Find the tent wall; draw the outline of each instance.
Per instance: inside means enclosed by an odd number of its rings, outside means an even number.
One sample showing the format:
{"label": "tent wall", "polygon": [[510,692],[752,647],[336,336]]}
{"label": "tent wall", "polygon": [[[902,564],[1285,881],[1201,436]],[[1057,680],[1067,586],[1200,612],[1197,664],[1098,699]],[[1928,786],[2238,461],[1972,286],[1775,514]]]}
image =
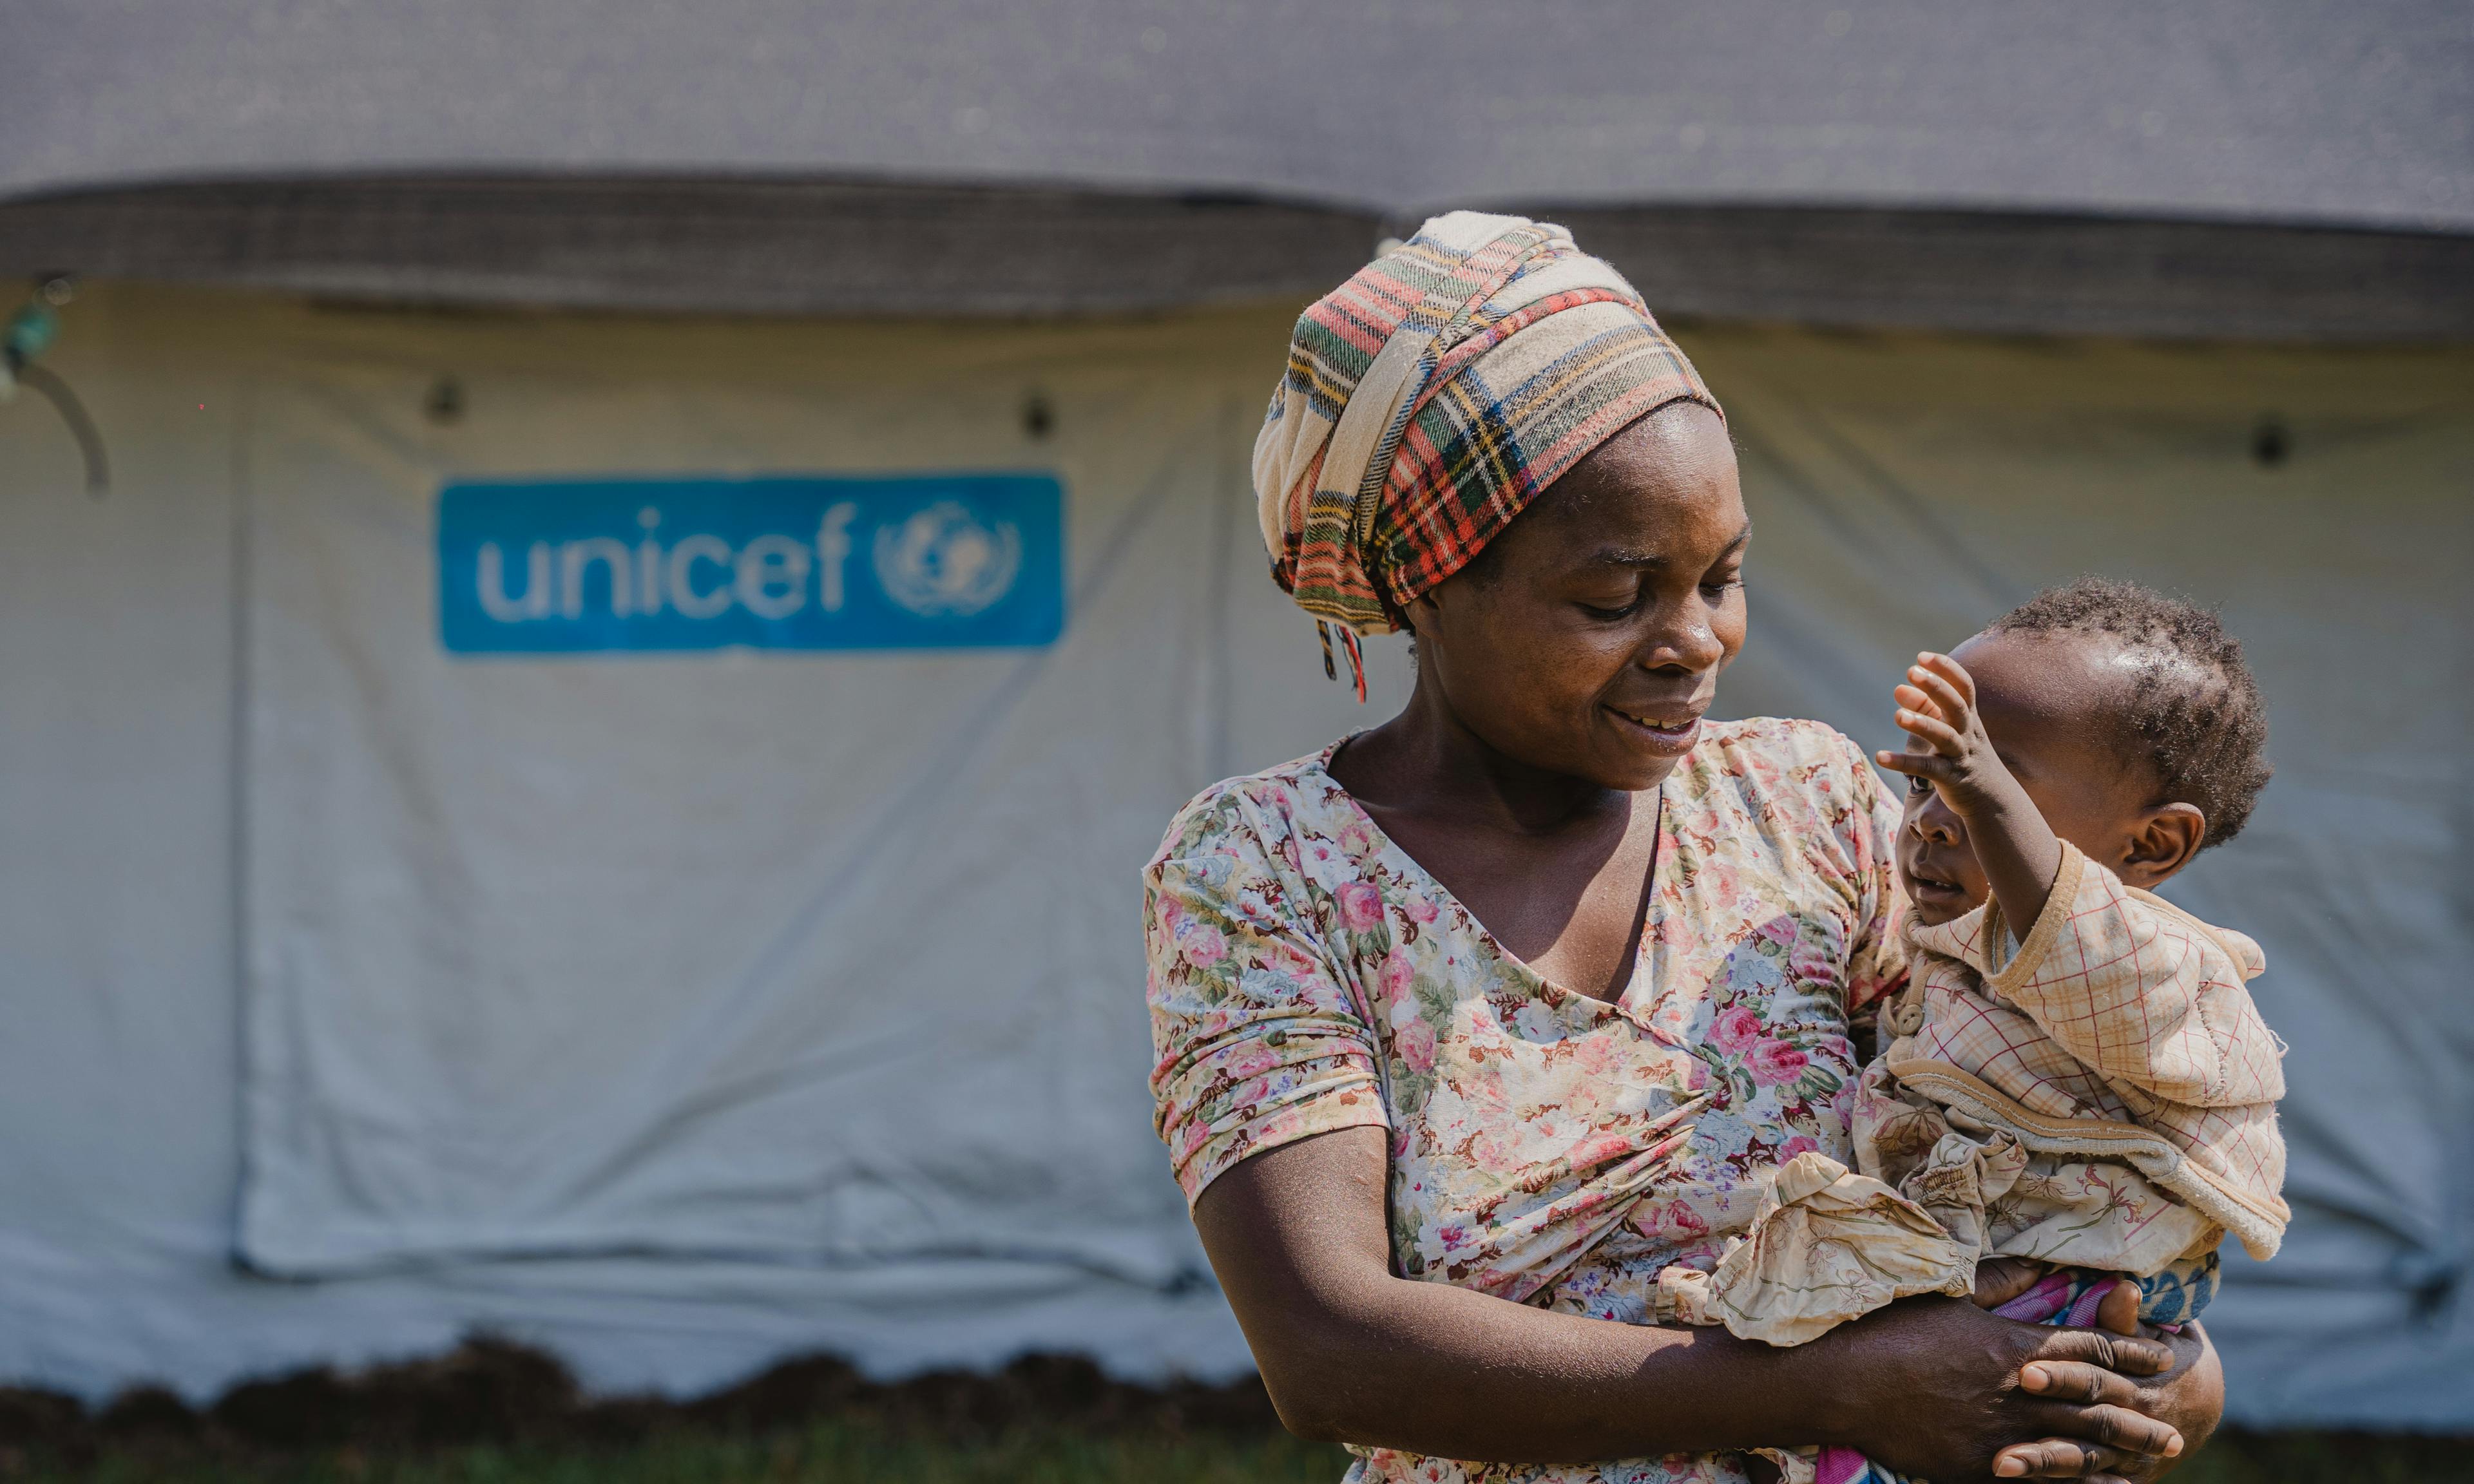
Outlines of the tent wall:
{"label": "tent wall", "polygon": [[[1278,200],[781,180],[413,176],[366,179],[236,180],[46,194],[0,203],[0,275],[63,272],[407,302],[723,313],[946,318],[1114,314],[1317,293],[1356,269],[1381,234],[1413,231],[1417,217]],[[1835,324],[2250,341],[2401,342],[2474,340],[2474,235],[2147,218],[1801,205],[1672,204],[1615,207],[1519,197],[1519,208],[1565,223],[1589,249],[1613,260],[1662,313]]]}
{"label": "tent wall", "polygon": [[85,192],[0,203],[0,273],[71,271],[123,277],[230,283],[382,300],[769,314],[948,317],[1118,313],[1318,292],[1363,264],[1379,232],[1369,213],[1239,201],[756,180],[607,180],[511,178],[244,180]]}
{"label": "tent wall", "polygon": [[[477,1325],[554,1346],[595,1385],[699,1388],[794,1351],[840,1350],[882,1371],[1079,1348],[1129,1374],[1225,1373],[1246,1363],[1148,1132],[1133,872],[1175,804],[1213,778],[1279,761],[1385,713],[1408,679],[1398,647],[1377,647],[1375,705],[1361,712],[1320,676],[1310,630],[1268,585],[1251,542],[1242,462],[1293,308],[1273,306],[1081,325],[790,323],[351,311],[245,295],[104,284],[73,304],[57,365],[90,401],[115,456],[112,493],[86,498],[75,448],[39,402],[0,405],[0,986],[12,1012],[0,1080],[0,1375],[99,1393],[146,1377],[201,1393],[255,1371],[436,1350]],[[2250,832],[2192,873],[2183,899],[2267,945],[2263,1003],[2292,1042],[2294,1240],[2273,1265],[2238,1264],[2217,1317],[2237,1415],[2255,1422],[2474,1427],[2474,1340],[2456,1281],[2468,1257],[2469,922],[2465,757],[2474,354],[2459,348],[2279,349],[1830,333],[1706,323],[1687,345],[1731,412],[1757,525],[1753,643],[1721,692],[1732,710],[1813,714],[1882,741],[1882,689],[1904,654],[1955,638],[2042,583],[2096,567],[2222,602],[2270,694],[2279,777]],[[865,1251],[813,1236],[739,1244],[662,1228],[650,1202],[568,1201],[604,1224],[544,1243],[397,1220],[382,1250],[287,1250],[339,1209],[445,1212],[447,1185],[372,1190],[281,1163],[299,1129],[356,1137],[353,1082],[297,1077],[267,1048],[323,1016],[327,1046],[361,1056],[490,1027],[490,1054],[579,1055],[610,1034],[607,977],[581,972],[521,1009],[438,960],[335,957],[372,939],[335,900],[368,880],[435,881],[461,850],[549,870],[476,837],[548,832],[562,781],[614,777],[572,727],[615,694],[679,712],[629,733],[638,784],[727,799],[758,735],[804,727],[820,757],[934,762],[1014,674],[1021,711],[960,769],[1009,756],[1061,780],[1097,751],[1114,783],[1053,821],[1003,790],[970,805],[1019,847],[931,880],[1051,901],[1064,931],[1024,953],[934,972],[979,1008],[909,1032],[1003,1092],[1090,1110],[1050,1188],[1105,1170],[1104,1224],[1151,1247],[1006,1242],[1038,1224],[996,1203]],[[450,477],[835,470],[1052,468],[1070,491],[1068,636],[1028,672],[967,654],[926,659],[767,654],[534,661],[484,673],[436,655],[426,613],[429,501]],[[869,1075],[796,1015],[758,1041],[820,1053],[727,1088],[649,1080],[629,1093],[657,1113],[716,1095],[756,1113],[720,1147],[634,1137],[617,1167],[649,1178],[753,1160],[741,1196],[798,1203],[838,1174],[803,1157],[854,1126],[833,1099]],[[681,913],[676,936],[790,922],[862,804],[823,793],[788,801],[816,854],[742,881],[709,861],[710,927]],[[533,794],[492,795],[489,831],[459,814],[487,779],[454,763],[436,723],[479,684],[536,683],[500,759]],[[416,1070],[413,1155],[444,1169],[524,1082],[521,1065],[493,1086]],[[825,948],[884,937],[854,968],[792,957],[813,997],[852,993],[861,969],[895,982],[955,945],[897,952],[915,900],[820,922]],[[1072,1041],[1022,1026],[1039,1057],[992,1062],[984,1029],[1030,997]],[[893,1178],[992,1136],[966,1117],[931,1143],[874,1138]],[[824,703],[860,674],[927,678],[841,720]],[[462,920],[418,896],[397,905],[406,940]],[[575,929],[547,915],[502,941],[529,953]],[[1007,1176],[1036,1195],[1045,1166],[1026,1157]],[[517,1209],[465,1194],[463,1217]]]}

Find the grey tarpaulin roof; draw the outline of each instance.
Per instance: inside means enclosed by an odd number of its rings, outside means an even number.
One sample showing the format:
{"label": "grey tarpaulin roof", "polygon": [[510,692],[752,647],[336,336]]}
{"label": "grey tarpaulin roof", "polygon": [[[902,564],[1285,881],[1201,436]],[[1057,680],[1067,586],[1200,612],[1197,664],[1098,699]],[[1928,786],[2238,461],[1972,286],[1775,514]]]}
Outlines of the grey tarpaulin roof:
{"label": "grey tarpaulin roof", "polygon": [[[1710,259],[1671,288],[1740,311],[1803,283],[1859,318],[2074,323],[2259,333],[2459,333],[2474,327],[2464,243],[2474,232],[2474,12],[2443,0],[2153,6],[2122,0],[2026,9],[1956,0],[1777,0],[1690,5],[1586,0],[1427,4],[1361,0],[923,0],[819,6],[786,0],[537,0],[524,6],[339,0],[11,0],[0,78],[0,263],[230,277],[337,291],[762,309],[1032,311],[1145,304],[1322,283],[1363,251],[1371,228],[1447,204],[1514,205],[1620,219],[1639,259],[1672,249]],[[2067,227],[2060,247],[2022,247],[2019,223]],[[2062,276],[2061,307],[2026,290]]]}

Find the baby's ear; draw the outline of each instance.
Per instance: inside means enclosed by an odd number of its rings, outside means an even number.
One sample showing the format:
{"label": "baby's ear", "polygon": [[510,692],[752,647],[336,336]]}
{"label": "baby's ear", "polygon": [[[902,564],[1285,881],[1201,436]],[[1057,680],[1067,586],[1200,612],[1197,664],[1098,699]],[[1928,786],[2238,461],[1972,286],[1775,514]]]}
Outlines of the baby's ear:
{"label": "baby's ear", "polygon": [[2177,802],[2158,805],[2144,811],[2132,826],[2116,874],[2128,885],[2149,890],[2178,873],[2196,854],[2205,841],[2206,822],[2203,812],[2195,804]]}

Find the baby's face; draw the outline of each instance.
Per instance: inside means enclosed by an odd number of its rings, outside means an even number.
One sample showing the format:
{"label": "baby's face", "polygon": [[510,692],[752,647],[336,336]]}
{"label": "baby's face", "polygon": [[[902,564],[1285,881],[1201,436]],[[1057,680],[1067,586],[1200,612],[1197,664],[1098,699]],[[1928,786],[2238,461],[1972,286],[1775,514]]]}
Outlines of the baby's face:
{"label": "baby's face", "polygon": [[[2120,861],[2155,791],[2151,768],[2142,757],[2123,755],[2102,715],[2104,703],[2129,681],[2116,659],[2120,645],[2102,636],[1988,634],[1975,636],[1951,653],[1976,681],[1978,713],[1997,753],[2057,835],[2109,867]],[[1909,778],[1898,848],[1900,876],[1917,918],[1929,925],[1951,921],[1983,903],[1988,884],[1968,841],[1966,826],[1925,779]]]}

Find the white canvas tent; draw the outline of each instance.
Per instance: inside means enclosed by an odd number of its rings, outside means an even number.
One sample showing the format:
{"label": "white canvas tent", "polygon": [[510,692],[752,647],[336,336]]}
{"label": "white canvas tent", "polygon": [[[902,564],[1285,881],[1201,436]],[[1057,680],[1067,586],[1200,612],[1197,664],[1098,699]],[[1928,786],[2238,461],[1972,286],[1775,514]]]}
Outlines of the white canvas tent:
{"label": "white canvas tent", "polygon": [[[2466,1308],[2469,881],[2463,751],[2474,439],[2474,34],[2446,7],[2076,12],[2038,33],[1960,6],[1757,6],[1686,12],[1248,7],[599,8],[18,7],[0,72],[0,269],[86,275],[55,357],[109,441],[112,491],[87,499],[77,447],[35,402],[0,409],[0,1375],[97,1393],[154,1377],[198,1393],[285,1365],[425,1352],[478,1326],[551,1345],[597,1385],[697,1389],[796,1351],[838,1350],[880,1371],[1080,1349],[1129,1374],[1224,1374],[1247,1363],[1148,1132],[1134,872],[1174,806],[1208,780],[1298,754],[1398,700],[1406,664],[1380,647],[1367,712],[1330,684],[1252,545],[1243,459],[1297,302],[1358,263],[1377,232],[1437,203],[1551,206],[1644,285],[1730,407],[1758,527],[1753,647],[1725,688],[1731,709],[1813,713],[1872,740],[1896,658],[1960,634],[2045,581],[2100,568],[2221,602],[2270,693],[2279,778],[2250,833],[2192,874],[2187,899],[2267,944],[2266,1008],[2292,1043],[2295,1236],[2275,1264],[2240,1267],[2215,1319],[2239,1415],[2257,1421],[2474,1428]],[[1054,479],[1061,633],[1002,647],[478,655],[454,647],[444,492],[464,483],[954,476]],[[635,545],[567,580],[615,611]],[[751,539],[703,571],[777,597]],[[813,518],[801,582],[840,569]]]}

